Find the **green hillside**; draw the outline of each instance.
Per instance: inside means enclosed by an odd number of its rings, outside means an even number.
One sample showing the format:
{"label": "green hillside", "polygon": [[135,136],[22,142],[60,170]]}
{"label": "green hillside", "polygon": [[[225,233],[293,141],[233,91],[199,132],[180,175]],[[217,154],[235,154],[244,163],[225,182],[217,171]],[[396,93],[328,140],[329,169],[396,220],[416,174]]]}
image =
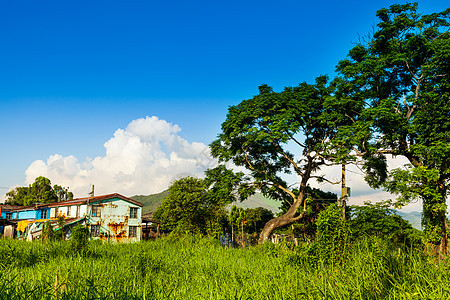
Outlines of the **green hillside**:
{"label": "green hillside", "polygon": [[168,194],[168,190],[166,190],[162,192],[157,194],[147,195],[148,196],[142,195],[138,195],[130,197],[132,199],[140,202],[144,204],[143,210],[143,214],[156,211],[157,207],[161,204],[163,200]]}
{"label": "green hillside", "polygon": [[396,212],[399,216],[408,221],[412,224],[413,227],[417,229],[422,230],[421,221],[421,213],[416,211],[410,212],[411,213],[406,213],[396,210]]}
{"label": "green hillside", "polygon": [[258,193],[256,194],[251,196],[246,200],[242,202],[236,202],[231,204],[230,207],[235,204],[237,207],[248,208],[253,208],[262,207],[267,209],[270,210],[276,214],[280,211],[279,208],[281,204],[281,202],[272,199],[264,196],[264,195]]}
{"label": "green hillside", "polygon": [[[248,198],[246,201],[233,203],[235,206],[245,208],[251,208],[262,207],[270,210],[275,213],[279,212],[280,202],[271,199],[266,197],[261,194],[255,194]],[[157,208],[168,194],[168,189],[160,193],[149,195],[136,195],[129,198],[140,202],[144,204],[143,210],[143,214],[156,211]]]}

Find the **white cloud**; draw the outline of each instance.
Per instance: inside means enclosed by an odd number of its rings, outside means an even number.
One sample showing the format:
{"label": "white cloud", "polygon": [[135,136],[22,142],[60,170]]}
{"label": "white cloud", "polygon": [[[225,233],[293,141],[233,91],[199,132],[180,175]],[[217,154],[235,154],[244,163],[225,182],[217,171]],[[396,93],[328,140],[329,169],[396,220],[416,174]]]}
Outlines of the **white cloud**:
{"label": "white cloud", "polygon": [[[348,204],[351,205],[362,205],[367,201],[374,203],[390,199],[394,200],[396,196],[383,191],[380,189],[374,190],[365,182],[363,173],[359,168],[354,165],[346,165],[346,186],[351,187],[351,195]],[[320,183],[314,180],[310,180],[309,184],[313,187],[321,189],[325,191],[331,191],[335,193],[340,197],[341,193],[341,172],[342,170],[340,165],[324,167],[315,174],[323,176],[329,180],[335,182],[340,182],[337,184],[331,184],[326,182]],[[387,155],[388,169],[390,170],[401,167],[409,163],[405,157],[401,156],[392,157],[391,155]],[[420,201],[411,203],[401,209],[401,210],[406,212],[422,210],[422,205]],[[291,184],[300,181],[293,176],[291,176],[287,179]]]}
{"label": "white cloud", "polygon": [[79,162],[75,156],[64,156],[57,154],[50,156],[46,162],[39,160],[33,162],[26,171],[26,183],[32,183],[36,177],[43,176],[60,185],[70,187],[77,198],[87,196],[90,184],[95,184],[95,194],[119,193],[129,196],[140,194],[150,194],[160,192],[167,188],[173,180],[181,176],[191,175],[200,177],[206,169],[216,166],[217,162],[210,155],[208,146],[202,143],[190,143],[177,134],[182,130],[178,125],[169,123],[154,116],[134,120],[124,129],[117,129],[113,137],[104,144],[105,150],[105,155]]}

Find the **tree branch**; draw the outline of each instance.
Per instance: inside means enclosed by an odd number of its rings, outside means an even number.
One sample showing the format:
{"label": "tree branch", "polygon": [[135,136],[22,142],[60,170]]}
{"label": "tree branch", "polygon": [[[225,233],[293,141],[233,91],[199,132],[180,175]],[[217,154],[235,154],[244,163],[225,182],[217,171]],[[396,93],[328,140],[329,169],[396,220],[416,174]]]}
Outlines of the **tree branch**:
{"label": "tree branch", "polygon": [[277,141],[275,141],[275,140],[271,142],[277,147],[284,157],[291,163],[294,168],[294,169],[298,175],[303,176],[303,172],[300,169],[296,162],[290,158]]}
{"label": "tree branch", "polygon": [[322,176],[313,175],[311,176],[310,177],[310,178],[314,178],[325,181],[331,184],[335,185],[341,183],[340,179],[339,181],[333,181],[329,180]]}

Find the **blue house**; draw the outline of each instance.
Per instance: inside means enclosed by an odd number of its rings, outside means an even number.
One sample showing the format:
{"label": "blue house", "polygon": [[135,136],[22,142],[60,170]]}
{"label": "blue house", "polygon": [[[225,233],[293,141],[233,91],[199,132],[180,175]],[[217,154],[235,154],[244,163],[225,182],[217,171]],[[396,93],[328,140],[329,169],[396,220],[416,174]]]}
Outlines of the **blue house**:
{"label": "blue house", "polygon": [[78,224],[83,224],[89,227],[92,239],[98,239],[107,241],[124,242],[136,242],[140,240],[142,233],[142,203],[116,193],[99,196],[74,199],[60,202],[45,204],[40,204],[29,206],[9,206],[1,215],[2,224],[8,227],[8,237],[18,237],[22,239],[31,240],[40,237],[45,222],[50,221],[51,226],[59,231],[58,218],[64,218],[63,230],[66,238],[70,238],[72,228]]}

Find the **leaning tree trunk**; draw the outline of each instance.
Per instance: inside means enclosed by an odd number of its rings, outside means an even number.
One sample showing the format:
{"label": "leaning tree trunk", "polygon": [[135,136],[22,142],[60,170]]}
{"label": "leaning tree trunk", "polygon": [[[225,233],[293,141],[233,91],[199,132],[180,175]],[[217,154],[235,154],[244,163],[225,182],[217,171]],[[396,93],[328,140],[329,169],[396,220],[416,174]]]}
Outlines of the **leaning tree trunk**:
{"label": "leaning tree trunk", "polygon": [[259,238],[258,243],[261,244],[267,241],[269,237],[275,229],[283,226],[291,224],[301,219],[305,213],[305,209],[298,215],[298,210],[304,203],[304,194],[302,193],[295,201],[291,206],[288,211],[284,214],[267,222],[264,227],[261,233]]}

